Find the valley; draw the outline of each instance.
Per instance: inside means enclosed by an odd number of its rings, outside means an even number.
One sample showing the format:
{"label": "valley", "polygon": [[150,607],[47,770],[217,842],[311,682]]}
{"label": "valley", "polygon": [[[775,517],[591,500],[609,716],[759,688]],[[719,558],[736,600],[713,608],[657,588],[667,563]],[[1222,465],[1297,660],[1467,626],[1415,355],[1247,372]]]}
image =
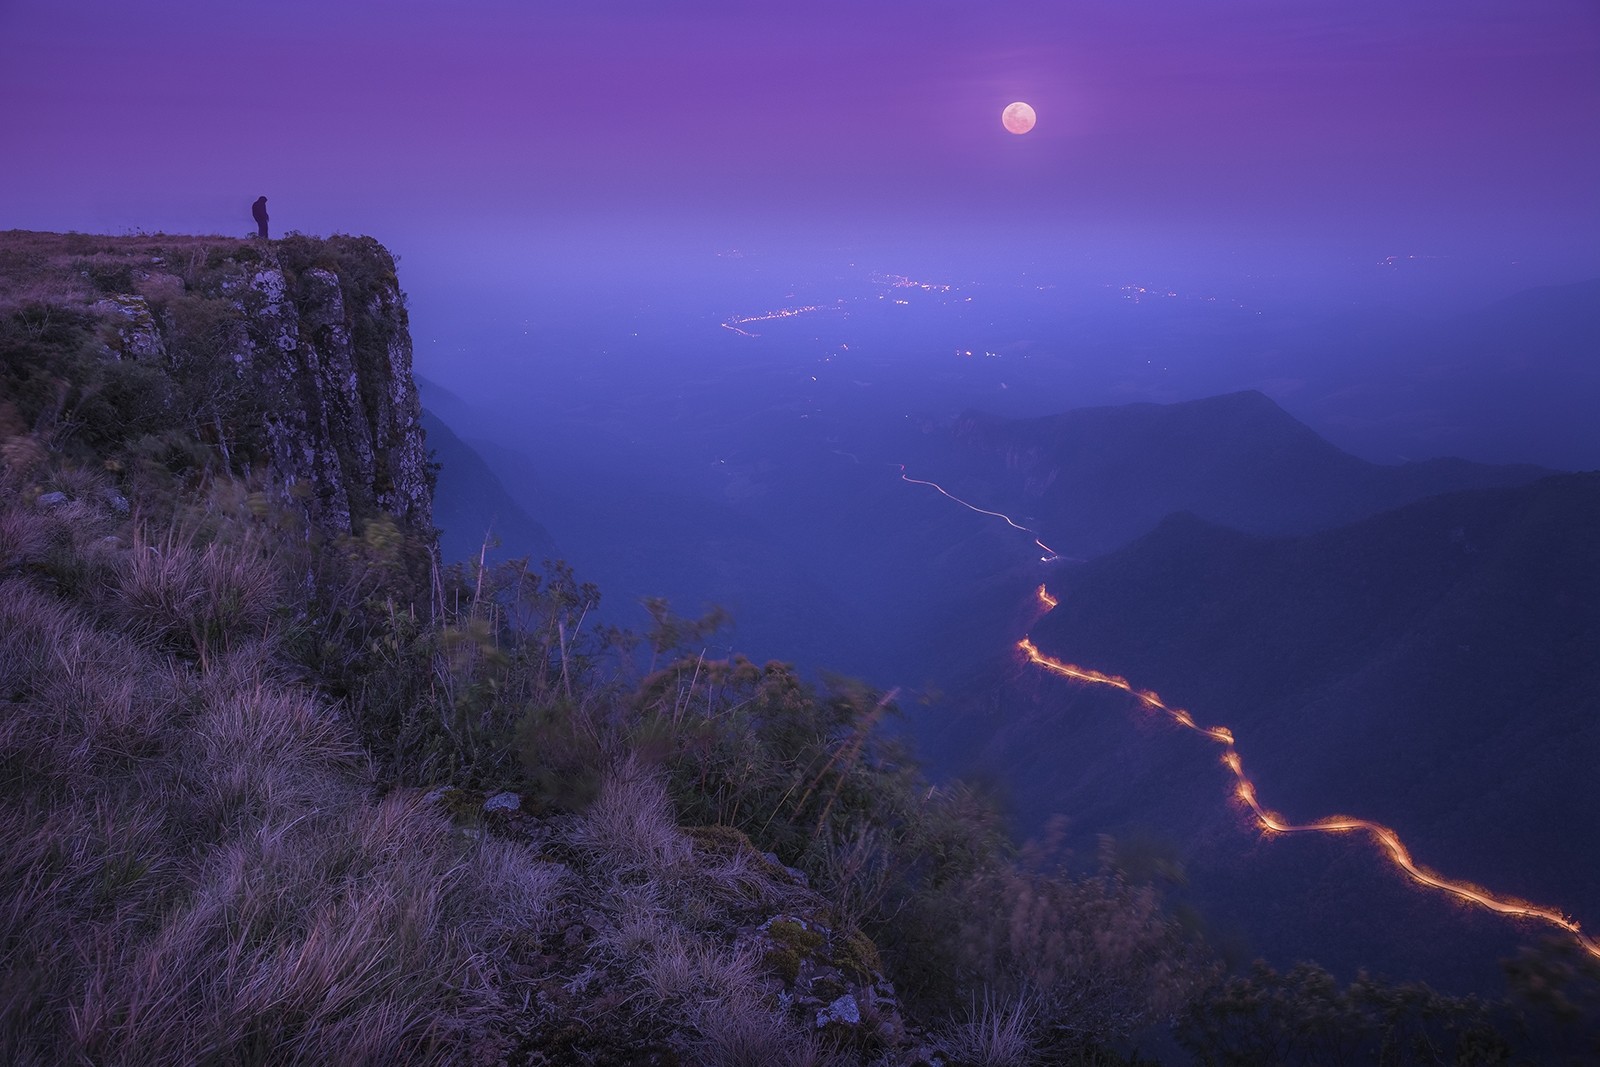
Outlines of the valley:
{"label": "valley", "polygon": [[[1336,446],[1261,390],[1273,390],[1350,439],[1381,447],[1330,414],[1347,385],[1333,379],[1289,388],[1244,353],[1270,343],[1279,371],[1292,364],[1288,323],[1228,301],[1147,301],[1032,284],[910,283],[908,276],[841,268],[834,284],[788,284],[764,313],[692,316],[681,302],[635,316],[638,336],[566,362],[581,373],[547,380],[515,418],[453,395],[423,399],[445,422],[474,427],[467,442],[547,540],[502,538],[501,554],[556,552],[601,587],[606,621],[638,627],[641,597],[665,595],[682,615],[725,607],[734,626],[708,639],[707,656],[774,657],[900,689],[904,718],[894,726],[941,773],[973,778],[1000,798],[1024,835],[1067,815],[1067,845],[1086,860],[1105,837],[1170,858],[1184,874],[1165,891],[1201,914],[1213,941],[1242,958],[1317,959],[1350,977],[1360,968],[1462,991],[1497,991],[1500,959],[1537,934],[1528,926],[1440,905],[1353,834],[1276,846],[1239,792],[1243,774],[1129,716],[1118,702],[1036,675],[1015,644],[1027,632],[1036,658],[1130,678],[1238,731],[1251,747],[1252,786],[1296,827],[1342,812],[1393,835],[1428,868],[1600,923],[1591,889],[1600,831],[1584,765],[1600,753],[1584,704],[1600,620],[1600,560],[1577,532],[1599,523],[1585,480],[1550,478],[1561,453],[1498,449],[1488,437],[1467,453],[1379,463]],[[1415,369],[1398,357],[1380,377],[1369,360],[1343,373],[1401,396]],[[1555,314],[1546,296],[1540,314],[1578,325],[1554,337],[1561,352],[1582,348],[1594,334],[1576,303]],[[601,370],[612,359],[640,367],[624,385]],[[1040,582],[1063,606],[1037,619]],[[1415,323],[1390,340],[1397,350],[1418,343]],[[1555,769],[1529,780],[1517,768],[1540,762]],[[1327,343],[1298,339],[1307,362]],[[1092,367],[1069,353],[1095,344]]]}

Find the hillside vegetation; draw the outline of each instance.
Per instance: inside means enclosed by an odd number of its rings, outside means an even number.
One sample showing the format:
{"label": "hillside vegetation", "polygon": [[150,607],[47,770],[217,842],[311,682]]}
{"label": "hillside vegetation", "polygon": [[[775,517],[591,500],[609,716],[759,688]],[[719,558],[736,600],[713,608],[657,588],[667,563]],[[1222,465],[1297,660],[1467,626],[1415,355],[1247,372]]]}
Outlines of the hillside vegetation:
{"label": "hillside vegetation", "polygon": [[[389,255],[371,239],[0,236],[0,646],[0,1060],[18,1063],[1121,1063],[1138,1036],[1176,1023],[1179,1041],[1209,1063],[1351,1054],[1377,1062],[1493,1062],[1507,1053],[1481,1004],[1365,982],[1342,990],[1318,970],[1220,980],[1192,929],[1112,859],[1009,844],[994,808],[970,788],[930,783],[880,728],[895,698],[842,679],[815,687],[784,664],[707,660],[699,649],[719,618],[681,619],[656,602],[644,634],[589,625],[599,593],[561,565],[439,563],[403,308]],[[1538,960],[1546,988],[1568,989],[1554,962]]]}

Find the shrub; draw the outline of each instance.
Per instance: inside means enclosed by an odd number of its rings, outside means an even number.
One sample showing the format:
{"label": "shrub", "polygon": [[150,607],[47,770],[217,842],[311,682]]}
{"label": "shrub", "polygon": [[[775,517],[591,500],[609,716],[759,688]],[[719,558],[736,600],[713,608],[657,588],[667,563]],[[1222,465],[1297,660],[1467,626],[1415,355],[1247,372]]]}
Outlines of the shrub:
{"label": "shrub", "polygon": [[1389,985],[1362,975],[1348,986],[1341,986],[1329,972],[1314,963],[1301,963],[1282,974],[1258,960],[1249,974],[1227,978],[1195,1000],[1177,1030],[1178,1041],[1204,1064],[1237,1065],[1264,1063],[1479,1064],[1509,1063],[1512,1051],[1493,1026],[1488,1005],[1477,999],[1444,996],[1423,985]]}
{"label": "shrub", "polygon": [[1549,939],[1521,949],[1515,957],[1503,962],[1513,1003],[1534,1022],[1547,1047],[1539,1050],[1546,1061],[1576,1062],[1600,1057],[1600,961],[1569,938]]}
{"label": "shrub", "polygon": [[1059,869],[1032,870],[1021,864],[1009,864],[970,878],[954,896],[961,927],[955,943],[955,966],[969,987],[981,987],[1014,1003],[1027,997],[1034,1044],[1054,1055],[1078,1055],[1132,1036],[1153,1024],[1169,1021],[1184,1007],[1202,975],[1184,933],[1166,913],[1152,889],[1127,885],[1114,872],[1079,878]]}

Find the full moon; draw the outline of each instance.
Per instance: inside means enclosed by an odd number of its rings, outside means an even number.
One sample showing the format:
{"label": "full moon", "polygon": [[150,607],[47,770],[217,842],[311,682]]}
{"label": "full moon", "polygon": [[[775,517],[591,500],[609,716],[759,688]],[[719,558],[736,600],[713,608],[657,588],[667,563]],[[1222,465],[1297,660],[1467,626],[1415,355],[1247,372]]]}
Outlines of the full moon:
{"label": "full moon", "polygon": [[1019,101],[1009,104],[1002,113],[1002,124],[1010,133],[1019,135],[1027,133],[1035,126],[1036,116],[1034,109],[1027,103]]}

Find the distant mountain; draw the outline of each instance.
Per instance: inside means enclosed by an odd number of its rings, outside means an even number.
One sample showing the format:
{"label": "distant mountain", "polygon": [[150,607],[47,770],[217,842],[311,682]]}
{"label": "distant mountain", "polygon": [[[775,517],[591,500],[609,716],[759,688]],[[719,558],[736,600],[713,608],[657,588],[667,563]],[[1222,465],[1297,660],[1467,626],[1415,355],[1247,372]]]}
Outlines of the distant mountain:
{"label": "distant mountain", "polygon": [[[1326,532],[1288,538],[1253,537],[1180,514],[1121,551],[1062,574],[1050,585],[1061,604],[1035,624],[1032,637],[1047,654],[1121,676],[1192,712],[1200,724],[1229,726],[1265,804],[1300,822],[1336,812],[1376,820],[1397,829],[1420,861],[1452,877],[1567,910],[1596,929],[1600,921],[1600,607],[1600,474],[1552,476],[1524,486],[1444,494]],[[1148,833],[1180,843],[1202,911],[1242,930],[1253,948],[1289,960],[1301,955],[1454,984],[1493,983],[1493,959],[1518,938],[1540,934],[1439,898],[1398,878],[1371,846],[1351,839],[1261,838],[1236,804],[1216,745],[1142,712],[1125,694],[1073,684],[1018,666],[1001,696],[961,724],[962,741],[1006,787],[1020,816],[1037,826],[1048,812],[1069,812],[1085,829]]]}
{"label": "distant mountain", "polygon": [[1447,331],[1454,345],[1496,349],[1513,354],[1530,349],[1558,357],[1559,367],[1550,368],[1591,384],[1600,382],[1592,359],[1579,358],[1585,353],[1592,355],[1600,340],[1600,278],[1565,284],[1542,286],[1515,293],[1456,320]]}
{"label": "distant mountain", "polygon": [[1414,384],[1414,409],[1430,407],[1452,413],[1453,432],[1442,427],[1437,441],[1449,448],[1455,438],[1469,438],[1503,456],[1570,456],[1566,463],[1590,469],[1600,466],[1600,430],[1594,415],[1600,396],[1600,278],[1591,281],[1525,290],[1451,323],[1441,336],[1423,349],[1419,362],[1425,371]]}
{"label": "distant mountain", "polygon": [[1065,555],[1092,558],[1145,533],[1173,512],[1188,511],[1200,518],[1252,533],[1287,534],[1326,528],[1442,492],[1522,484],[1550,472],[1534,466],[1491,466],[1447,458],[1392,466],[1371,463],[1336,448],[1259,392],[1247,391],[1169,405],[1147,403],[1079,409],[1044,418],[1013,420],[967,412],[957,423],[955,435],[979,454],[962,472],[977,497],[993,499],[998,486],[1030,514],[1047,543]]}
{"label": "distant mountain", "polygon": [[490,554],[497,559],[529,556],[535,563],[559,556],[554,539],[541,524],[530,516],[514,499],[480,456],[428,409],[421,415],[428,446],[440,468],[434,503],[434,521],[440,531],[440,551],[446,563],[478,556],[487,535],[497,542]]}
{"label": "distant mountain", "polygon": [[1257,379],[1277,395],[1292,396],[1298,416],[1362,455],[1387,462],[1443,454],[1539,463],[1561,470],[1600,469],[1600,422],[1593,418],[1600,396],[1600,278],[1528,289],[1443,321],[1421,316],[1376,316],[1370,307],[1306,322],[1247,344],[1261,356],[1254,364]]}

